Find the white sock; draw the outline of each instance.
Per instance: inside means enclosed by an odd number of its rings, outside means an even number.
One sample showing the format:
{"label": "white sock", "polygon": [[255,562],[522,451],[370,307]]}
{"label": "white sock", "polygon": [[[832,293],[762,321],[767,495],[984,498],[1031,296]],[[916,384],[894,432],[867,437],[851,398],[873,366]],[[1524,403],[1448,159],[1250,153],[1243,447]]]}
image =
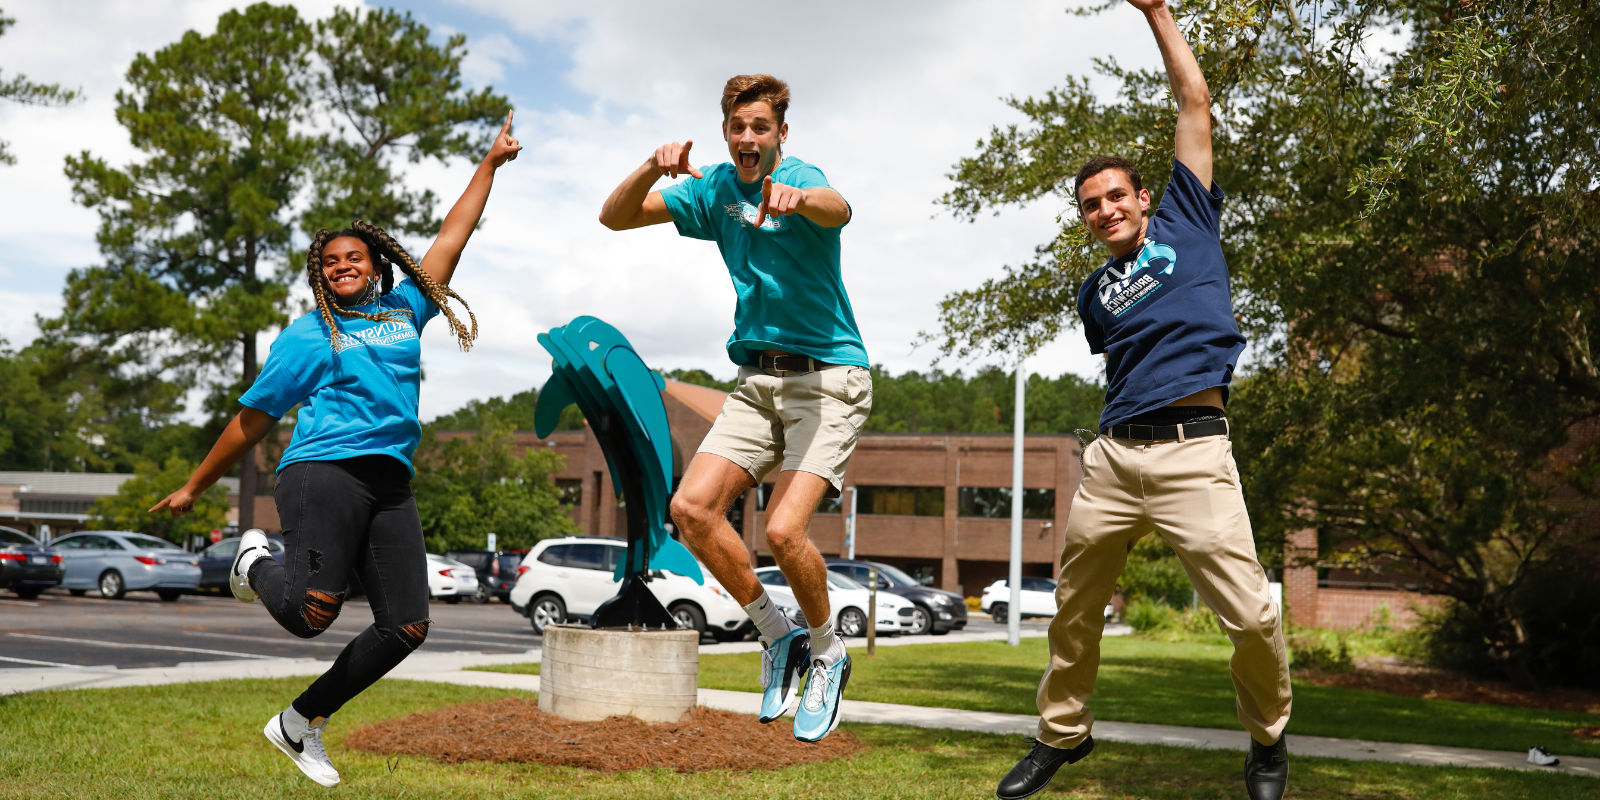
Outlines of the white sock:
{"label": "white sock", "polygon": [[796,627],[790,619],[786,617],[763,588],[761,595],[752,603],[743,607],[756,626],[761,636],[771,641],[775,641],[786,635]]}
{"label": "white sock", "polygon": [[813,627],[809,629],[811,640],[811,656],[814,660],[818,659],[823,660],[825,664],[831,666],[845,657],[845,648],[841,638],[836,635],[830,622],[818,627]]}

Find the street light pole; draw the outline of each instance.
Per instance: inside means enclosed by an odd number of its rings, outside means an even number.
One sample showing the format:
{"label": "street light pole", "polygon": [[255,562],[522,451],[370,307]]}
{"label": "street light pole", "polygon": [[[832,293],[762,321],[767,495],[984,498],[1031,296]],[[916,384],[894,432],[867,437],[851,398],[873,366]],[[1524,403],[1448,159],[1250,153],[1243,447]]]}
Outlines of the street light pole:
{"label": "street light pole", "polygon": [[1014,427],[1009,574],[1008,584],[1010,591],[1007,626],[1007,642],[1013,646],[1020,645],[1022,550],[1022,512],[1024,471],[1025,409],[1025,394],[1026,376],[1023,356],[1019,353],[1017,360],[1014,414]]}
{"label": "street light pole", "polygon": [[845,533],[847,552],[846,557],[851,560],[855,560],[856,542],[856,526],[857,490],[855,486],[851,486],[844,489],[848,494],[847,508],[845,524]]}

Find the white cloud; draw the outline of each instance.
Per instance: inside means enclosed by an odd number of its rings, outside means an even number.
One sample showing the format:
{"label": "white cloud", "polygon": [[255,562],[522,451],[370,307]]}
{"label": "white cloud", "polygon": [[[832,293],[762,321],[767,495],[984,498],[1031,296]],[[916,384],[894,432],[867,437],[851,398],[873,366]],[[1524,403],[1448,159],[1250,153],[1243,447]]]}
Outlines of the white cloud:
{"label": "white cloud", "polygon": [[[993,125],[1019,120],[998,98],[1041,94],[1069,74],[1089,74],[1091,57],[1112,55],[1135,65],[1157,65],[1160,57],[1140,15],[1128,8],[1091,18],[1069,16],[1060,2],[919,2],[771,4],[651,3],[528,4],[509,0],[468,0],[456,6],[418,7],[419,18],[462,12],[452,23],[471,35],[467,78],[520,98],[548,98],[546,81],[564,81],[564,95],[581,101],[556,105],[529,100],[517,109],[517,134],[527,149],[500,174],[481,229],[466,250],[454,287],[471,302],[483,332],[478,348],[460,354],[441,325],[424,335],[423,418],[450,411],[469,399],[503,395],[540,384],[548,375],[548,357],[535,343],[536,334],[580,314],[597,315],[621,328],[655,367],[700,367],[727,377],[734,369],[721,350],[731,328],[733,291],[714,244],[679,238],[670,226],[615,234],[595,221],[602,201],[621,178],[663,142],[693,138],[699,163],[727,160],[718,135],[720,86],[732,73],[766,71],[787,79],[794,92],[788,153],[821,166],[857,212],[844,237],[844,275],[869,353],[895,371],[926,368],[933,353],[910,345],[919,332],[935,326],[937,300],[1032,257],[1034,246],[1053,237],[1062,200],[1050,198],[969,224],[954,220],[931,202],[951,186],[945,175]],[[132,53],[169,43],[188,27],[211,26],[222,3],[174,2],[152,11],[150,3],[104,3],[100,14],[38,2],[6,7],[20,22],[0,43],[0,67],[90,89],[91,102],[66,110],[0,108],[0,135],[11,140],[24,164],[0,172],[11,191],[0,195],[0,268],[22,269],[42,278],[14,290],[54,296],[67,268],[93,262],[96,215],[72,204],[60,157],[87,148],[117,164],[133,156],[112,112],[112,96]],[[1096,374],[1101,367],[1074,332],[1029,361],[1033,372]],[[409,179],[452,202],[466,184],[471,166],[414,166]],[[563,76],[531,75],[529,64],[551,64],[553,52],[570,65]],[[49,46],[73,40],[70,54]]]}

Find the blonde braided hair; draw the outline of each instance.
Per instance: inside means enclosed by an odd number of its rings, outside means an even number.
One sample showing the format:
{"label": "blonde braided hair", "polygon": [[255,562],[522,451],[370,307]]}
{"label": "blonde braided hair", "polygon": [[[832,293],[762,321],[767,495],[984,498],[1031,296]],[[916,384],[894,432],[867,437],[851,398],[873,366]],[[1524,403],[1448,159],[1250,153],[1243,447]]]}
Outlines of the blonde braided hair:
{"label": "blonde braided hair", "polygon": [[[345,237],[357,238],[367,245],[375,271],[381,272],[382,294],[387,294],[393,287],[393,266],[398,265],[417,285],[422,294],[437,306],[446,318],[462,350],[469,351],[478,333],[476,318],[463,298],[447,286],[439,283],[419,267],[407,251],[382,228],[356,219],[349,229],[336,232],[323,228],[313,236],[308,252],[307,267],[308,277],[321,317],[330,330],[330,342],[335,352],[341,351],[339,329],[334,320],[334,314],[347,318],[359,318],[375,322],[399,320],[404,312],[394,309],[372,314],[339,306],[323,272],[322,260],[325,248],[334,239]],[[446,302],[447,298],[459,301],[469,316],[471,327],[463,325]]]}

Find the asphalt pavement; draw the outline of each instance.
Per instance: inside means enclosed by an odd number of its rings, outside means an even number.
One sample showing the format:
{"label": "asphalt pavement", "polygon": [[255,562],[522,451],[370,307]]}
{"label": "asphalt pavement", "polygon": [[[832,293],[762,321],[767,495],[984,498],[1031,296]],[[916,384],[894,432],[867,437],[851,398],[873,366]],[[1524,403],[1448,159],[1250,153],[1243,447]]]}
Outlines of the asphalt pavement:
{"label": "asphalt pavement", "polygon": [[[54,589],[29,602],[0,596],[0,669],[45,666],[115,666],[119,668],[174,666],[182,663],[248,659],[331,659],[373,620],[369,605],[363,597],[348,601],[332,626],[316,639],[302,640],[281,629],[260,603],[242,604],[230,596],[186,595],[173,602],[163,602],[151,593],[131,593],[121,600],[109,600],[90,595],[76,598]],[[455,605],[434,601],[428,610],[434,626],[421,649],[425,652],[477,651],[485,653],[521,653],[540,645],[527,620],[500,601],[480,606],[465,602]]]}
{"label": "asphalt pavement", "polygon": [[[174,602],[162,602],[152,593],[132,592],[120,601],[94,596],[74,597],[54,589],[28,602],[9,594],[0,595],[0,669],[108,666],[126,669],[221,661],[303,659],[330,660],[373,619],[365,598],[347,601],[335,623],[316,639],[302,640],[282,630],[259,603],[243,604],[225,595],[186,595]],[[479,652],[492,655],[522,653],[542,646],[527,620],[498,599],[487,604],[431,602],[429,612],[433,623],[422,653]],[[969,618],[967,633],[996,633],[1005,628],[976,613]],[[1024,620],[1024,629],[1043,630],[1047,620]],[[897,639],[936,641],[941,637],[921,636]],[[852,640],[856,646],[864,646],[864,640]]]}

